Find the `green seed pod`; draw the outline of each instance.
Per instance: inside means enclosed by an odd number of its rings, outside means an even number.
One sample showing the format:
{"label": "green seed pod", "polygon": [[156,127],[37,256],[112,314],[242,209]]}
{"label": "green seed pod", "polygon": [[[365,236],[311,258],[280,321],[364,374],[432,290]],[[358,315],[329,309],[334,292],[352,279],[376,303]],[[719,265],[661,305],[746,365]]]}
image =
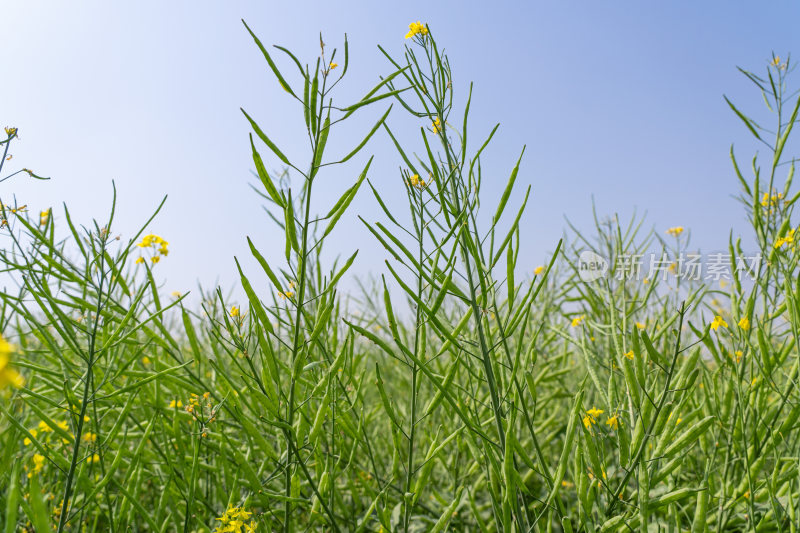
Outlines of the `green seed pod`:
{"label": "green seed pod", "polygon": [[315,446],[321,434],[326,416],[329,411],[330,399],[330,389],[328,389],[325,394],[315,416],[311,430],[308,437],[309,441],[308,442]]}

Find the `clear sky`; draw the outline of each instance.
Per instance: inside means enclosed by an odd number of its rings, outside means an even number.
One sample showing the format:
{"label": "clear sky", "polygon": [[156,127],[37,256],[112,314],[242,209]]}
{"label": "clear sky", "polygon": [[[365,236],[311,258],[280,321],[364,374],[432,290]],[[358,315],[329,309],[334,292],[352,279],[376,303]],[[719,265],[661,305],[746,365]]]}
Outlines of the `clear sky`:
{"label": "clear sky", "polygon": [[[533,195],[524,221],[522,266],[531,268],[544,261],[563,232],[565,215],[580,228],[591,228],[593,194],[600,214],[628,217],[637,209],[660,231],[679,224],[691,230],[694,244],[707,251],[725,249],[729,228],[745,231],[743,211],[731,196],[739,191],[727,154],[733,142],[744,161],[757,149],[724,101],[723,94],[760,117],[761,97],[735,67],[763,72],[773,52],[783,57],[800,49],[797,30],[800,8],[798,1],[542,2],[203,2],[146,0],[137,2],[6,2],[0,13],[2,47],[1,124],[20,128],[9,169],[25,166],[54,179],[45,183],[20,179],[0,185],[3,200],[13,194],[36,210],[65,202],[83,223],[107,214],[114,179],[120,196],[117,232],[128,236],[166,194],[167,206],[149,229],[170,241],[170,255],[159,267],[167,290],[186,290],[218,281],[229,287],[236,280],[233,256],[249,256],[244,236],[249,235],[274,258],[279,258],[283,243],[249,187],[253,182],[247,124],[238,107],[245,107],[287,153],[307,157],[301,110],[278,86],[240,21],[244,17],[265,43],[287,46],[305,62],[315,62],[320,31],[329,47],[340,47],[345,31],[350,41],[351,70],[339,103],[355,101],[390,69],[376,45],[400,55],[409,21],[426,21],[450,55],[460,105],[470,81],[475,82],[471,136],[476,143],[499,121],[500,129],[484,159],[487,208],[500,194],[522,145],[528,145],[518,181],[520,190],[532,183]],[[320,178],[317,208],[323,212],[354,179],[370,152],[376,156],[370,177],[388,198],[400,198],[399,159],[385,135],[377,135],[357,161]],[[371,220],[382,218],[366,188],[336,229],[327,250],[347,254],[361,250],[355,273],[382,271],[383,252],[356,219],[356,212]],[[363,114],[331,153],[343,153],[385,108],[382,103]],[[388,122],[397,129],[420,127],[395,111]],[[281,68],[292,74],[291,64],[280,57]]]}

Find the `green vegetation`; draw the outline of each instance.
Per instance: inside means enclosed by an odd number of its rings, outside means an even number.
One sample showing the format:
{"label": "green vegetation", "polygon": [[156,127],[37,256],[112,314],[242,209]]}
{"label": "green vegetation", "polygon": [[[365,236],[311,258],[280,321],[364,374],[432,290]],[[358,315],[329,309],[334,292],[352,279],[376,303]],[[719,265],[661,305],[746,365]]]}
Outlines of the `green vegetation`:
{"label": "green vegetation", "polygon": [[[1,294],[0,328],[8,342],[0,343],[0,517],[6,531],[597,531],[798,531],[800,504],[798,345],[800,330],[800,281],[792,215],[798,196],[791,188],[795,160],[785,152],[800,101],[786,83],[792,65],[775,57],[764,77],[742,71],[759,89],[774,118],[774,129],[763,128],[729,102],[749,130],[768,149],[752,160],[751,173],[731,154],[759,261],[748,261],[740,238],[728,242],[730,283],[712,283],[685,275],[688,230],[645,231],[642,221],[598,220],[594,235],[575,230],[543,266],[517,264],[524,233],[520,223],[530,192],[516,184],[522,156],[508,165],[509,178],[497,206],[482,206],[481,154],[496,130],[468,134],[471,88],[455,97],[450,63],[426,26],[414,23],[403,56],[386,55],[388,71],[357,103],[339,103],[335,88],[348,71],[348,51],[322,50],[309,67],[281,46],[269,50],[250,32],[274,75],[304,120],[309,142],[305,160],[290,160],[281,150],[281,131],[262,129],[249,113],[253,162],[270,215],[286,238],[281,261],[268,261],[248,238],[258,268],[251,271],[235,263],[246,303],[228,301],[220,289],[203,294],[201,309],[191,309],[184,294],[159,294],[156,263],[168,259],[169,242],[146,232],[157,212],[133,235],[117,236],[113,206],[107,219],[82,225],[67,208],[31,215],[20,206],[3,205],[3,245],[0,252],[7,288]],[[388,253],[379,283],[357,306],[336,289],[357,255],[326,265],[320,250],[357,193],[373,196],[383,215],[363,224]],[[395,145],[407,196],[406,207],[384,200],[363,152],[375,141]],[[311,212],[313,187],[332,165],[351,165],[355,183],[323,214]],[[347,155],[328,153],[328,139],[354,114],[374,114],[374,125]],[[644,279],[620,260],[654,250],[667,267],[659,277]],[[396,112],[419,118],[419,135],[413,145],[402,145],[389,123]],[[582,282],[577,257],[589,251],[610,260],[607,275]],[[6,150],[18,137],[13,127],[2,144]],[[274,164],[285,169],[286,177],[267,171]]]}

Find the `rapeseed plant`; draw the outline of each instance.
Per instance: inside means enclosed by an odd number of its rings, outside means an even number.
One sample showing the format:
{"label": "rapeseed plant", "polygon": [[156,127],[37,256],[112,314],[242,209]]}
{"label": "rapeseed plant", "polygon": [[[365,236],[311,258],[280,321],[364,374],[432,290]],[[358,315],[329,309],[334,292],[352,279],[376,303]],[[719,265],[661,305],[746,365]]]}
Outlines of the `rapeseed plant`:
{"label": "rapeseed plant", "polygon": [[[757,141],[771,148],[747,179],[730,153],[761,261],[743,266],[743,241],[730,237],[730,279],[690,280],[680,260],[692,233],[680,225],[647,232],[642,217],[598,219],[591,234],[572,227],[545,265],[519,265],[525,235],[522,218],[530,191],[518,192],[523,146],[495,206],[487,206],[481,189],[496,175],[483,154],[497,128],[484,132],[475,150],[469,116],[473,88],[457,80],[431,26],[412,22],[401,54],[381,49],[389,68],[357,102],[339,105],[335,89],[349,70],[348,39],[339,54],[320,40],[318,54],[305,64],[284,47],[267,48],[249,27],[245,27],[309,136],[304,159],[289,158],[279,147],[284,141],[243,111],[260,193],[284,243],[278,258],[268,258],[247,238],[256,269],[247,272],[234,261],[245,298],[231,303],[221,290],[200,291],[198,310],[185,304],[185,291],[163,300],[152,266],[169,255],[169,242],[147,231],[164,202],[138,228],[122,228],[115,219],[116,189],[108,217],[80,225],[69,210],[28,210],[23,202],[3,203],[1,260],[10,283],[0,293],[0,481],[0,519],[9,531],[438,531],[796,531],[800,512],[798,465],[800,290],[793,209],[799,195],[791,190],[795,159],[787,153],[800,102],[788,83],[794,64],[773,55],[763,75],[742,71],[761,91],[778,126],[768,132],[728,101]],[[322,248],[364,184],[379,208],[377,220],[360,219],[388,256],[380,277],[360,281],[362,294],[343,297],[338,285],[358,253],[331,260]],[[362,150],[374,141],[394,145],[405,207],[388,201]],[[318,216],[316,187],[329,165],[358,164],[339,196]],[[344,154],[332,154],[340,122],[380,106],[372,127]],[[654,247],[664,266],[663,276],[635,272],[620,258],[640,255]],[[609,259],[605,276],[585,282],[576,266],[582,251]],[[418,124],[417,144],[402,144],[391,112],[408,113]],[[0,172],[19,133],[6,126]],[[25,168],[11,173],[40,177]]]}

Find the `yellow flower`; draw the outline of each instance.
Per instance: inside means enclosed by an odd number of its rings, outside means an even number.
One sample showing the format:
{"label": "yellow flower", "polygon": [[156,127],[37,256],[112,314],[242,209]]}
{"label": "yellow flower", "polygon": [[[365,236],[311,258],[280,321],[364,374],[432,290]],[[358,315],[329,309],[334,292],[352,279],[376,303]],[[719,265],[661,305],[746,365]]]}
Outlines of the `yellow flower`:
{"label": "yellow flower", "polygon": [[158,256],[153,256],[151,259],[152,263],[158,263],[160,261],[160,257]]}
{"label": "yellow flower", "polygon": [[330,70],[337,68],[338,64],[339,63],[331,62],[329,66]]}
{"label": "yellow flower", "polygon": [[96,442],[97,436],[97,434],[89,432],[82,436],[82,440],[84,440],[91,443]]}
{"label": "yellow flower", "polygon": [[674,236],[677,237],[684,231],[684,228],[680,226],[676,226],[678,227],[672,227],[667,230],[666,233]]}
{"label": "yellow flower", "polygon": [[420,189],[424,189],[426,186],[426,182],[422,179],[420,178],[418,174],[411,175],[408,181],[411,186]]}
{"label": "yellow flower", "polygon": [[5,131],[8,137],[10,137],[16,134],[17,132],[17,128],[13,127],[5,127]]}
{"label": "yellow flower", "polygon": [[595,408],[597,407],[594,407],[586,412],[590,416],[595,419],[599,417],[599,415],[603,413],[605,411]]}
{"label": "yellow flower", "polygon": [[442,126],[439,118],[437,116],[434,121],[432,123],[432,127],[435,134],[439,134],[442,130]]}
{"label": "yellow flower", "polygon": [[150,247],[156,245],[169,244],[159,236],[152,234],[150,234],[142,238],[144,239],[136,246],[143,248]]}
{"label": "yellow flower", "polygon": [[635,325],[638,329],[642,330],[646,328],[646,324],[640,322],[636,322]]}
{"label": "yellow flower", "polygon": [[233,318],[239,317],[240,316],[240,312],[238,307],[234,306],[232,306],[229,315]]}
{"label": "yellow flower", "polygon": [[789,247],[793,249],[795,244],[794,241],[795,229],[790,229],[786,235],[786,236],[777,239],[774,245],[774,249],[779,249],[786,245],[790,245]]}
{"label": "yellow flower", "polygon": [[581,316],[573,318],[571,322],[571,326],[574,327],[578,327],[582,322],[585,318],[585,315],[581,315]]}
{"label": "yellow flower", "polygon": [[38,425],[39,430],[44,433],[51,432],[54,430],[45,422],[41,420]]}
{"label": "yellow flower", "polygon": [[[155,263],[159,262],[159,255],[163,256],[167,256],[169,252],[168,247],[168,242],[159,236],[152,234],[143,237],[141,242],[137,244],[138,247],[143,248],[149,248],[151,247],[156,249],[156,255],[150,259]],[[137,259],[137,263],[144,262]]]}
{"label": "yellow flower", "polygon": [[135,264],[140,264],[144,263],[144,258],[142,257],[140,257],[135,260]]}
{"label": "yellow flower", "polygon": [[406,39],[410,38],[418,34],[423,35],[428,35],[428,28],[419,21],[416,22],[412,22],[409,26],[409,32],[405,36]]}
{"label": "yellow flower", "polygon": [[50,212],[49,210],[45,210],[40,212],[40,225],[42,226],[46,226],[49,220],[49,216]]}
{"label": "yellow flower", "polygon": [[736,363],[740,363],[743,356],[743,352],[741,350],[737,350],[736,352],[735,350]]}
{"label": "yellow flower", "polygon": [[619,423],[617,415],[608,418],[606,422],[606,425],[610,426],[613,430],[618,430],[618,427]]}
{"label": "yellow flower", "polygon": [[181,400],[176,400],[174,399],[170,401],[169,408],[179,408],[183,407],[183,404]]}
{"label": "yellow flower", "polygon": [[145,365],[149,365],[151,362],[150,358],[148,356],[144,356],[141,361]]}
{"label": "yellow flower", "polygon": [[45,463],[46,459],[43,455],[36,453],[33,457],[34,468],[31,473],[35,474],[41,471]]}
{"label": "yellow flower", "polygon": [[534,269],[534,275],[540,275],[544,270],[544,266],[540,266],[542,265],[538,266]]}
{"label": "yellow flower", "polygon": [[630,360],[633,360],[634,358],[634,354],[633,350],[631,350],[624,354],[624,356]]}
{"label": "yellow flower", "polygon": [[721,326],[725,328],[729,327],[728,326],[727,322],[721,317],[722,316],[716,315],[710,326],[712,330],[717,331],[717,329]]}
{"label": "yellow flower", "polygon": [[750,322],[748,318],[747,317],[743,317],[738,323],[738,327],[746,331],[750,329]]}
{"label": "yellow flower", "polygon": [[24,385],[24,377],[15,370],[9,367],[10,360],[10,356],[14,351],[13,346],[0,336],[0,389],[4,388],[10,385],[18,388]]}
{"label": "yellow flower", "polygon": [[[38,433],[39,432],[35,429],[30,429],[29,432],[33,438],[37,437]],[[25,437],[23,442],[24,442],[25,447],[31,444],[32,442],[30,438],[29,437]]]}
{"label": "yellow flower", "polygon": [[649,278],[645,277],[643,280],[644,285],[645,284],[649,284],[650,281]]}
{"label": "yellow flower", "polygon": [[215,529],[215,533],[225,533],[230,532],[239,533],[243,527],[247,533],[254,532],[257,530],[257,523],[253,520],[246,524],[245,522],[252,514],[243,508],[235,507],[229,507],[221,517],[215,518],[222,523]]}
{"label": "yellow flower", "polygon": [[585,417],[584,415],[583,422],[584,426],[588,429],[594,424],[596,424],[598,416],[605,411],[600,410],[594,407],[587,411]]}

